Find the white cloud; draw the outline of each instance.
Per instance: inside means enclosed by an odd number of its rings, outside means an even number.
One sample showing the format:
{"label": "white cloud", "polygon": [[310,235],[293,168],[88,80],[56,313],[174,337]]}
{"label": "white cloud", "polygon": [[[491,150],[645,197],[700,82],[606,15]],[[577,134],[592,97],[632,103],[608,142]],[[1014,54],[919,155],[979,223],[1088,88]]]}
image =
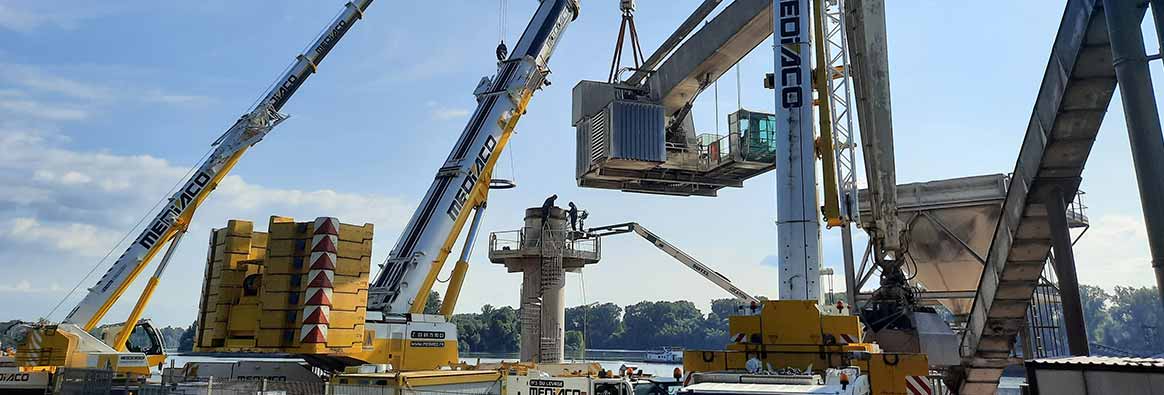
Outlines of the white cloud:
{"label": "white cloud", "polygon": [[[0,120],[0,185],[0,242],[0,266],[7,274],[0,281],[0,293],[55,293],[64,296],[59,286],[42,286],[56,281],[70,287],[79,282],[82,288],[68,299],[75,302],[126,246],[118,243],[127,233],[130,240],[136,235],[135,224],[158,200],[166,196],[176,182],[183,179],[189,169],[149,155],[124,155],[67,149],[61,142],[66,141],[50,131],[18,127]],[[166,292],[157,294],[146,315],[164,323],[189,322],[196,309],[206,251],[205,238],[212,228],[224,226],[232,218],[254,221],[256,230],[264,229],[270,215],[290,216],[302,221],[319,216],[334,216],[349,224],[375,223],[377,230],[373,262],[378,263],[391,247],[395,232],[402,228],[413,208],[413,203],[396,197],[341,192],[309,184],[306,189],[276,188],[250,183],[237,174],[226,177],[196,214],[185,241],[179,246],[162,281]],[[52,308],[58,298],[38,298],[5,314],[0,319],[37,317]],[[132,304],[137,287],[131,289],[108,317],[122,317]],[[112,249],[110,260],[100,261]],[[93,276],[83,278],[96,265]],[[144,282],[139,278],[135,287]]]}
{"label": "white cloud", "polygon": [[24,65],[4,64],[7,75],[5,79],[11,82],[33,90],[63,95],[71,98],[93,100],[113,98],[113,90],[95,85],[78,81],[47,73],[36,67]]}
{"label": "white cloud", "polygon": [[70,30],[78,28],[81,22],[87,20],[115,12],[114,8],[119,8],[123,6],[100,3],[89,4],[84,2],[58,2],[23,2],[19,8],[12,5],[17,2],[0,3],[0,29],[10,30],[22,33],[29,33],[44,28],[53,28]]}
{"label": "white cloud", "polygon": [[0,239],[36,246],[46,246],[65,253],[86,257],[103,257],[117,241],[116,232],[85,223],[42,223],[35,218],[25,217],[18,217],[4,222],[0,231]]}
{"label": "white cloud", "polygon": [[142,100],[146,102],[173,105],[199,105],[208,103],[212,101],[209,97],[204,96],[169,93],[158,89],[151,89],[138,96]]}
{"label": "white cloud", "polygon": [[1109,289],[1117,285],[1138,287],[1155,286],[1155,281],[1151,267],[1151,261],[1145,227],[1141,218],[1127,215],[1104,215],[1092,219],[1091,227],[1074,246],[1075,257],[1079,281],[1083,284],[1096,285]]}
{"label": "white cloud", "polygon": [[429,108],[429,114],[432,119],[441,121],[464,118],[470,114],[469,109],[459,108],[454,108],[442,105],[435,101],[430,100],[425,103],[425,106]]}
{"label": "white cloud", "polygon": [[45,16],[22,10],[16,9],[8,5],[0,4],[0,28],[17,31],[24,32],[32,30],[47,22]]}
{"label": "white cloud", "polygon": [[129,102],[178,106],[202,105],[212,101],[210,97],[171,92],[155,87],[143,87],[132,81],[104,81],[100,83],[90,82],[64,76],[48,71],[44,67],[21,64],[0,63],[0,67],[6,71],[0,75],[0,81],[19,88],[0,88],[0,98],[8,98],[0,101],[0,109],[6,110],[47,120],[76,120],[85,118],[103,106]]}
{"label": "white cloud", "polygon": [[65,290],[57,283],[53,282],[46,286],[42,287],[34,286],[29,280],[25,279],[12,284],[0,283],[0,294],[7,293],[33,294],[44,293],[61,293]]}
{"label": "white cloud", "polygon": [[431,118],[438,120],[448,120],[464,118],[469,115],[470,111],[465,109],[447,108],[435,108],[430,111]]}
{"label": "white cloud", "polygon": [[89,112],[84,110],[66,107],[60,104],[52,104],[31,100],[0,100],[0,109],[17,114],[30,116],[35,118],[53,121],[66,121],[86,119],[89,115]]}

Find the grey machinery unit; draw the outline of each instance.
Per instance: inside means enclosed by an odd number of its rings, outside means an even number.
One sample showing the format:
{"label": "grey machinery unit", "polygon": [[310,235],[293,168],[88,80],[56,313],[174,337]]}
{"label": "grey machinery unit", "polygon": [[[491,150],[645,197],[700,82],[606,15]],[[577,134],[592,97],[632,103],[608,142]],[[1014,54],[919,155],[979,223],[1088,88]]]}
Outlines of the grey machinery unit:
{"label": "grey machinery unit", "polygon": [[713,196],[723,187],[742,187],[743,181],[773,169],[775,145],[772,132],[759,130],[773,115],[741,110],[731,116],[728,134],[697,134],[691,116],[692,103],[701,92],[772,34],[772,2],[768,0],[736,0],[682,42],[721,1],[706,0],[678,29],[628,80],[608,82],[581,81],[573,89],[572,122],[577,134],[577,176],[578,186],[659,194]]}

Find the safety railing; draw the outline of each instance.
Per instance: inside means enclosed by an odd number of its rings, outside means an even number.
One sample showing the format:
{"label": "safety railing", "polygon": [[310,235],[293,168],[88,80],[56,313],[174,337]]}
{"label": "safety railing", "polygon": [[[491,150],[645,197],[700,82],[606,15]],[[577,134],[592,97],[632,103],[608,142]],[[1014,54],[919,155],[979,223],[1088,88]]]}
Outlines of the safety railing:
{"label": "safety railing", "polygon": [[491,233],[489,239],[489,248],[490,256],[497,256],[507,254],[522,254],[524,249],[531,252],[538,252],[542,246],[542,240],[547,238],[555,241],[555,247],[561,246],[563,256],[570,257],[581,257],[591,259],[600,259],[600,240],[596,238],[582,238],[582,232],[567,230],[555,230],[535,229],[526,227],[519,230],[499,231]]}
{"label": "safety railing", "polygon": [[722,164],[735,161],[764,162],[773,162],[775,158],[775,139],[769,134],[754,132],[741,134],[733,132],[724,135],[708,134],[700,134],[699,139],[699,154],[705,161],[708,169],[714,168]]}
{"label": "safety railing", "polygon": [[1081,190],[1076,193],[1074,198],[1067,207],[1067,218],[1069,227],[1073,228],[1088,227],[1089,225],[1089,220],[1086,213],[1087,207],[1083,199],[1085,192]]}
{"label": "safety railing", "polygon": [[524,230],[511,230],[509,231],[502,231],[492,232],[490,235],[489,244],[490,252],[497,251],[515,251],[522,248],[524,237]]}

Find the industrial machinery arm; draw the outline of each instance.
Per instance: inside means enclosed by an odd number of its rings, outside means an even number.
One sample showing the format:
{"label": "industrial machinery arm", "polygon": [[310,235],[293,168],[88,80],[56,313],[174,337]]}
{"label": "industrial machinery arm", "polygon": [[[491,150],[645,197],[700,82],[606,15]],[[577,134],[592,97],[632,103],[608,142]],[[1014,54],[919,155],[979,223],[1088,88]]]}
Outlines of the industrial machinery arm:
{"label": "industrial machinery arm", "polygon": [[592,228],[587,230],[587,236],[600,237],[634,232],[686,266],[729,293],[740,301],[756,306],[760,305],[760,300],[737,287],[725,276],[703,264],[639,224],[633,222]]}
{"label": "industrial machinery arm", "polygon": [[354,0],[347,3],[343,11],[283,75],[256,106],[237,120],[224,134],[213,143],[214,150],[125,251],[65,319],[65,323],[78,324],[85,332],[93,329],[162,247],[169,242],[169,248],[134,309],[133,313],[113,346],[123,350],[125,340],[133,329],[170,257],[187,228],[196,209],[245,152],[287,117],[278,111],[316,69],[318,65],[356,21],[360,19],[372,0]]}
{"label": "industrial machinery arm", "polygon": [[[467,260],[492,181],[492,170],[535,91],[548,84],[548,61],[566,28],[578,16],[579,0],[543,0],[510,55],[499,50],[498,72],[492,77],[483,77],[474,91],[478,105],[445,162],[436,172],[435,178],[373,282],[369,286],[366,325],[369,339],[365,339],[365,352],[354,357],[367,363],[388,364],[399,370],[427,370],[458,363],[456,325],[448,321],[467,271]],[[474,220],[462,254],[453,271],[445,301],[441,308],[444,316],[423,314],[428,297],[448,256],[470,217]]]}
{"label": "industrial machinery arm", "polygon": [[578,16],[579,0],[543,0],[513,51],[506,60],[499,62],[496,76],[483,78],[474,92],[478,105],[445,163],[436,173],[435,180],[414,213],[369,290],[369,311],[379,311],[389,315],[403,315],[409,313],[422,313],[429,293],[444,262],[470,216],[471,209],[476,210],[485,202],[490,184],[492,170],[534,92],[549,82],[545,78],[549,72],[547,63],[566,28]]}

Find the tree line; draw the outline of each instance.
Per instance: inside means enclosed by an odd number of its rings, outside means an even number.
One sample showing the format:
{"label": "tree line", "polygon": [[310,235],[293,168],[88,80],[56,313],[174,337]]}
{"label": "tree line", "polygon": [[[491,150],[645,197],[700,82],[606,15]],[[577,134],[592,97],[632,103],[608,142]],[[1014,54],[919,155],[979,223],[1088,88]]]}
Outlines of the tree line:
{"label": "tree line", "polygon": [[188,352],[193,351],[194,341],[197,324],[196,321],[186,328],[169,326],[160,328],[158,330],[166,348],[175,349],[180,352]]}
{"label": "tree line", "polygon": [[1164,353],[1164,309],[1160,304],[1157,287],[1141,288],[1116,286],[1111,293],[1099,287],[1082,285],[1080,291],[1085,323],[1089,340],[1093,345],[1092,354],[1124,354],[1130,356],[1152,356]]}
{"label": "tree line", "polygon": [[[712,301],[711,312],[705,314],[689,301],[645,301],[623,307],[610,303],[600,303],[566,308],[565,312],[566,346],[567,350],[592,349],[646,349],[668,346],[715,349],[725,347],[729,339],[727,317],[735,314],[740,303],[734,299],[719,299]],[[466,352],[511,353],[518,351],[521,328],[519,310],[509,306],[497,307],[485,304],[480,313],[455,314],[452,319],[458,328],[460,350]]]}

